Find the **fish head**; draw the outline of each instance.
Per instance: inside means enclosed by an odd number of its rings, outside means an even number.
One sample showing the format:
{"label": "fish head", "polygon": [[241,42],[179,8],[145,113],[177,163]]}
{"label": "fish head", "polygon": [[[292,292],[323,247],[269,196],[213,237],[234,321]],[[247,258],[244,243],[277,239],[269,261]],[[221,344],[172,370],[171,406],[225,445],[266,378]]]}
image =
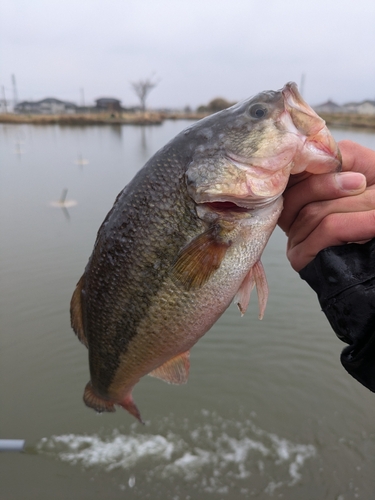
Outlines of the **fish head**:
{"label": "fish head", "polygon": [[339,149],[325,123],[303,99],[299,92],[295,83],[287,83],[280,91],[265,91],[232,107],[213,115],[202,121],[196,135],[203,138],[194,152],[193,159],[186,172],[187,185],[189,194],[197,204],[209,204],[213,207],[237,207],[237,211],[252,209],[268,205],[280,197],[285,189],[290,175],[306,172],[319,174],[340,169],[341,161]]}

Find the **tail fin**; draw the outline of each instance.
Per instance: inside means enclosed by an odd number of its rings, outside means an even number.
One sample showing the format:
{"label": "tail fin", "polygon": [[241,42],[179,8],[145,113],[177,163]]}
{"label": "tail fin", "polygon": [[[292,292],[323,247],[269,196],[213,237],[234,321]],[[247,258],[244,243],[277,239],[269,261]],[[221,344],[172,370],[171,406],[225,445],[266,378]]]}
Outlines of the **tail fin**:
{"label": "tail fin", "polygon": [[86,405],[100,413],[103,412],[115,412],[116,410],[114,406],[114,403],[110,401],[100,397],[94,392],[92,385],[90,380],[85,388],[83,399]]}
{"label": "tail fin", "polygon": [[107,400],[97,395],[94,390],[91,381],[89,381],[85,388],[83,399],[86,405],[100,413],[103,412],[116,412],[115,404],[119,404],[121,406],[132,415],[141,423],[144,424],[140,413],[133,399],[131,391],[127,394],[121,403],[116,403],[112,400]]}

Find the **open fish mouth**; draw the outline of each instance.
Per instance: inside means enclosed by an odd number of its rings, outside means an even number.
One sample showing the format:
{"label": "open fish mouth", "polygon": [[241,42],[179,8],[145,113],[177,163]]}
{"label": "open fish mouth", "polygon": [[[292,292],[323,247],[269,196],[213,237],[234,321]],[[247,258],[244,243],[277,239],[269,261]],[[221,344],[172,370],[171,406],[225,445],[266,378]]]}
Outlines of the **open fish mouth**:
{"label": "open fish mouth", "polygon": [[210,211],[222,214],[230,214],[234,215],[249,214],[255,210],[260,208],[264,208],[274,203],[274,201],[280,197],[281,193],[275,196],[266,198],[262,198],[250,197],[247,199],[235,201],[231,200],[220,200],[202,203],[198,203],[200,207],[204,207]]}
{"label": "open fish mouth", "polygon": [[342,159],[339,149],[333,137],[327,128],[325,122],[303,99],[298,90],[297,85],[293,82],[288,82],[281,91],[284,99],[285,112],[282,114],[281,121],[289,132],[299,137],[304,143],[301,151],[307,161],[303,162],[298,162],[298,153],[295,159],[296,161],[290,173],[295,174],[305,171],[317,174],[335,170],[340,172]]}
{"label": "open fish mouth", "polygon": [[229,201],[225,201],[219,202],[220,201],[216,202],[206,203],[204,205],[208,208],[215,211],[222,212],[226,212],[245,213],[252,209],[251,208],[245,207],[238,205],[233,202]]}

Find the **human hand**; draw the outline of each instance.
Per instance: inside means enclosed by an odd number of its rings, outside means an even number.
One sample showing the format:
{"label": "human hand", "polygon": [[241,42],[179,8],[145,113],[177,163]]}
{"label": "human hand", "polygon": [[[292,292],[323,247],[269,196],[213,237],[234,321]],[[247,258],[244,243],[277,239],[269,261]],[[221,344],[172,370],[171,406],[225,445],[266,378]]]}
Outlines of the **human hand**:
{"label": "human hand", "polygon": [[297,174],[291,177],[284,195],[284,208],[278,223],[288,237],[287,256],[295,270],[299,271],[311,261],[320,250],[329,246],[344,244],[350,242],[362,242],[375,237],[375,152],[356,143],[346,140],[339,143],[343,161],[342,172],[314,175]]}

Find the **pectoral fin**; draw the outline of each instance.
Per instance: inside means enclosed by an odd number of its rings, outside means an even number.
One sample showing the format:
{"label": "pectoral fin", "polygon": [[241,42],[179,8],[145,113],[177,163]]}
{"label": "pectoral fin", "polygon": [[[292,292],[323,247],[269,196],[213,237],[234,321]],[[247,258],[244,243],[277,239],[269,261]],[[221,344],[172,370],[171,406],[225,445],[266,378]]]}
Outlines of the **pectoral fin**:
{"label": "pectoral fin", "polygon": [[187,351],[169,360],[151,372],[150,371],[149,375],[163,380],[168,383],[175,384],[183,384],[187,382],[189,373],[190,363],[189,356],[191,352]]}
{"label": "pectoral fin", "polygon": [[228,248],[231,246],[231,241],[225,241],[220,234],[222,229],[217,223],[206,231],[191,241],[187,246],[182,249],[173,266],[172,275],[184,284],[188,289],[201,287],[207,282],[215,271],[219,268]]}
{"label": "pectoral fin", "polygon": [[82,291],[84,284],[84,274],[80,279],[73,294],[70,305],[71,325],[79,340],[88,348],[88,343],[85,334],[83,325],[82,310]]}
{"label": "pectoral fin", "polygon": [[250,299],[251,292],[255,284],[257,289],[259,309],[259,319],[263,319],[268,297],[268,286],[264,269],[260,260],[259,259],[249,271],[242,283],[236,295],[235,300],[242,315],[244,315],[247,309]]}

